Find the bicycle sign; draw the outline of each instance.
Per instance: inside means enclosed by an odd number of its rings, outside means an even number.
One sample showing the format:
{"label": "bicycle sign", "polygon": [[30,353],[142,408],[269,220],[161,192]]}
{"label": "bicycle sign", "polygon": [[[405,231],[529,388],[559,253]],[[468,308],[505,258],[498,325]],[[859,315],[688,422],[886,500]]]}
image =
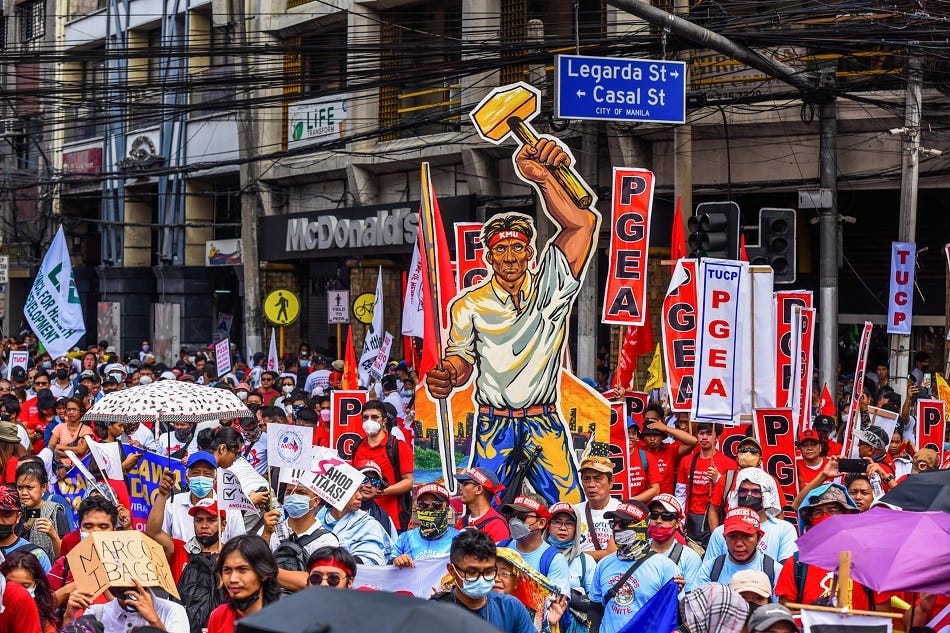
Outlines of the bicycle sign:
{"label": "bicycle sign", "polygon": [[376,300],[375,293],[367,292],[357,296],[353,303],[352,309],[354,317],[363,324],[370,324],[372,321]]}

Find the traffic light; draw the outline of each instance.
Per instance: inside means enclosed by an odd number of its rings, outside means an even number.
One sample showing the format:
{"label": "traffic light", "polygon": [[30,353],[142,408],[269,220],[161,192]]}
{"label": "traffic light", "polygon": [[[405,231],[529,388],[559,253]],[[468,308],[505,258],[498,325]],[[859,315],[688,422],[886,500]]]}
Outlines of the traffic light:
{"label": "traffic light", "polygon": [[774,283],[795,283],[797,276],[796,238],[796,213],[795,209],[775,208],[761,208],[759,216],[759,245],[747,247],[750,264],[770,265],[774,272]]}
{"label": "traffic light", "polygon": [[690,233],[688,238],[689,256],[694,258],[709,257],[728,259],[738,259],[739,243],[739,223],[740,209],[736,202],[711,202],[698,204],[695,216],[689,218],[687,223]]}

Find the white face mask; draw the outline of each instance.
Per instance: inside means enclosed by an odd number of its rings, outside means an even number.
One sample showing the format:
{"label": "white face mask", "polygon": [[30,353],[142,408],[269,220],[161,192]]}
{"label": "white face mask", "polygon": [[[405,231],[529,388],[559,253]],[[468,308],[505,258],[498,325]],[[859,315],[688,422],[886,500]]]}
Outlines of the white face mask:
{"label": "white face mask", "polygon": [[373,420],[367,420],[362,423],[362,427],[367,436],[374,436],[380,432],[382,427],[379,421]]}
{"label": "white face mask", "polygon": [[289,394],[293,391],[294,387],[291,385],[284,385],[282,388],[282,392],[285,394]]}
{"label": "white face mask", "polygon": [[139,380],[139,383],[143,385],[150,384],[152,383],[152,378],[149,376],[141,376]]}
{"label": "white face mask", "polygon": [[240,391],[236,392],[237,397],[242,401],[246,401],[248,396],[248,393],[244,391]]}

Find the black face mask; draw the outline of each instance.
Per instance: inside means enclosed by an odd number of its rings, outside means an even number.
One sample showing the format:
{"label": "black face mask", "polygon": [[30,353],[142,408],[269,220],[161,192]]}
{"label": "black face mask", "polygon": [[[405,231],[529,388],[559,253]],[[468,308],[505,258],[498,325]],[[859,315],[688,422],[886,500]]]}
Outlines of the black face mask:
{"label": "black face mask", "polygon": [[260,595],[260,592],[256,592],[250,596],[240,599],[230,598],[231,605],[238,611],[243,612],[252,606],[258,599]]}
{"label": "black face mask", "polygon": [[69,373],[67,369],[66,369],[61,368],[56,370],[55,374],[57,379],[62,380],[66,379],[68,377]]}
{"label": "black face mask", "polygon": [[256,403],[247,403],[246,405],[247,407],[251,412],[256,414],[257,412],[261,407],[261,405]]}
{"label": "black face mask", "polygon": [[217,542],[219,538],[219,534],[215,532],[210,535],[206,536],[197,536],[196,534],[196,539],[202,547],[209,547],[213,545]]}
{"label": "black face mask", "polygon": [[763,506],[763,498],[750,495],[737,495],[738,506],[751,509],[757,512],[762,510]]}
{"label": "black face mask", "polygon": [[15,525],[0,525],[0,540],[4,540],[12,535],[14,530]]}
{"label": "black face mask", "polygon": [[195,426],[190,426],[184,429],[180,429],[176,428],[174,431],[174,435],[176,439],[180,442],[185,443],[190,442],[194,434]]}

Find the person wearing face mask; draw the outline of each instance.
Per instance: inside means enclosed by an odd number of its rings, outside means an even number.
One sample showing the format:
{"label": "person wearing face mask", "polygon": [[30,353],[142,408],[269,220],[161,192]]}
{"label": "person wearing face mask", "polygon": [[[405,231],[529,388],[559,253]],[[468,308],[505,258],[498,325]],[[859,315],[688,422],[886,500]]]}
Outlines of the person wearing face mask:
{"label": "person wearing face mask", "polygon": [[51,565],[51,561],[43,549],[37,545],[17,535],[16,530],[23,517],[19,498],[14,485],[2,485],[0,489],[0,552],[4,557],[16,551],[27,551],[33,553],[40,562],[44,572],[49,572]]}
{"label": "person wearing face mask", "polygon": [[[188,492],[171,495],[176,484],[170,472],[166,471],[163,475],[146,524],[146,534],[154,539],[162,532],[172,538],[188,544],[195,536],[195,521],[189,511],[203,499],[213,499],[217,468],[217,462],[214,456],[207,452],[199,451],[192,454],[186,462],[186,475]],[[227,510],[221,538],[223,543],[246,532],[241,512],[235,510]]]}
{"label": "person wearing face mask", "polygon": [[275,401],[273,406],[281,407],[286,411],[292,400],[291,396],[295,389],[296,377],[287,373],[281,375],[279,385],[279,387],[281,394]]}
{"label": "person wearing face mask", "polygon": [[692,591],[696,585],[696,580],[703,559],[691,548],[683,543],[682,524],[685,519],[683,509],[676,497],[670,494],[659,494],[649,503],[649,515],[648,534],[652,551],[666,556],[679,567],[680,572],[676,579],[685,592]]}
{"label": "person wearing face mask", "polygon": [[536,633],[535,627],[525,606],[513,596],[493,591],[495,581],[498,570],[496,565],[497,555],[496,545],[489,536],[479,530],[468,529],[462,531],[451,542],[450,561],[446,566],[454,584],[450,590],[433,595],[430,599],[460,606],[502,631],[510,633]]}
{"label": "person wearing face mask", "polygon": [[211,498],[200,499],[187,513],[193,518],[195,536],[186,543],[173,539],[162,531],[152,536],[162,547],[169,562],[190,623],[191,633],[200,633],[210,614],[221,602],[221,595],[217,588],[214,567],[221,544],[220,535],[226,530],[226,513],[218,509],[217,503]]}
{"label": "person wearing face mask", "polygon": [[728,502],[731,494],[736,490],[736,475],[742,468],[762,467],[762,450],[761,445],[755,437],[750,436],[742,439],[737,446],[736,468],[732,468],[721,473],[713,488],[707,513],[707,521],[710,529],[714,529],[721,525],[723,519],[729,508]]}
{"label": "person wearing face mask", "polygon": [[[773,478],[765,471],[760,468],[744,468],[736,474],[736,490],[729,495],[728,505],[730,509],[745,508],[753,510],[758,516],[763,536],[757,541],[758,549],[780,563],[785,563],[798,549],[796,544],[797,534],[792,524],[782,519],[782,509],[778,489]],[[723,526],[719,526],[712,532],[704,557],[706,562],[726,553],[727,545]]]}
{"label": "person wearing face mask", "polygon": [[[834,606],[837,586],[837,577],[835,572],[800,562],[797,551],[791,560],[784,565],[775,586],[775,594],[783,605],[790,602],[823,606]],[[858,512],[858,507],[843,485],[835,483],[828,483],[817,488],[809,493],[798,510],[799,524],[805,531],[833,516],[844,514],[853,514]],[[852,609],[874,610],[875,597],[873,592],[852,580],[850,594],[852,598]]]}
{"label": "person wearing face mask", "polygon": [[234,389],[234,393],[242,402],[246,402],[248,400],[248,396],[251,390],[249,384],[245,382],[240,382],[236,384]]}
{"label": "person wearing face mask", "polygon": [[267,407],[261,410],[261,421],[256,417],[240,418],[240,428],[244,441],[244,445],[242,449],[242,455],[260,475],[266,477],[268,472],[267,459],[267,435],[262,429],[262,423],[272,422],[285,423],[276,418],[283,415],[283,410],[275,407]]}
{"label": "person wearing face mask", "polygon": [[532,567],[544,576],[555,586],[559,588],[562,595],[570,595],[570,571],[568,562],[559,549],[547,543],[544,539],[545,528],[551,517],[546,503],[542,497],[536,494],[517,496],[512,502],[502,506],[501,512],[508,520],[508,525],[511,538],[501,542],[499,546],[513,549]]}
{"label": "person wearing face mask", "polygon": [[413,485],[413,457],[412,450],[408,443],[392,436],[385,427],[386,416],[384,403],[377,400],[369,400],[363,407],[362,415],[363,419],[362,427],[366,437],[358,439],[354,447],[352,463],[374,462],[380,466],[383,478],[390,484],[375,501],[388,513],[398,530],[406,529],[411,502],[408,497]]}
{"label": "person wearing face mask", "polygon": [[72,366],[72,362],[68,357],[62,356],[55,360],[53,367],[53,379],[49,387],[55,398],[68,398],[72,397],[74,390],[74,384],[70,376]]}
{"label": "person wearing face mask", "polygon": [[188,456],[197,452],[197,424],[189,421],[177,421],[172,423],[172,429],[160,435],[158,442],[159,453],[181,460],[187,460]]}
{"label": "person wearing face mask", "polygon": [[414,567],[414,561],[446,555],[450,553],[452,541],[459,532],[449,525],[449,493],[442,485],[432,483],[420,486],[415,491],[415,508],[418,526],[399,535],[394,546],[392,563],[398,567]]}
{"label": "person wearing face mask", "polygon": [[[599,633],[616,633],[668,582],[674,579],[681,571],[669,558],[655,554],[650,548],[648,533],[649,509],[640,501],[628,500],[603,516],[612,522],[613,539],[617,549],[600,560],[595,571],[590,594],[592,631],[599,620]],[[594,606],[603,608],[595,611]]]}
{"label": "person wearing face mask", "polygon": [[558,549],[569,563],[570,585],[572,591],[577,591],[585,594],[590,592],[596,561],[588,554],[580,551],[580,536],[577,529],[577,518],[575,508],[570,504],[563,501],[553,505],[549,509],[551,516],[545,531],[545,541],[554,548]]}
{"label": "person wearing face mask", "polygon": [[[28,615],[34,608],[39,618],[39,626],[42,633],[55,633],[59,630],[60,620],[56,612],[53,593],[45,574],[35,556],[28,552],[20,551],[13,553],[0,563],[0,573],[6,580],[7,586],[16,585],[24,588],[29,600],[24,599],[22,593],[13,589],[10,598],[15,591],[19,600],[7,601],[6,588],[0,588],[0,594],[3,594],[3,611],[23,609]],[[10,630],[10,633],[19,633],[38,629],[22,628],[7,629],[0,623],[0,631]],[[18,617],[18,626],[32,626]]]}

